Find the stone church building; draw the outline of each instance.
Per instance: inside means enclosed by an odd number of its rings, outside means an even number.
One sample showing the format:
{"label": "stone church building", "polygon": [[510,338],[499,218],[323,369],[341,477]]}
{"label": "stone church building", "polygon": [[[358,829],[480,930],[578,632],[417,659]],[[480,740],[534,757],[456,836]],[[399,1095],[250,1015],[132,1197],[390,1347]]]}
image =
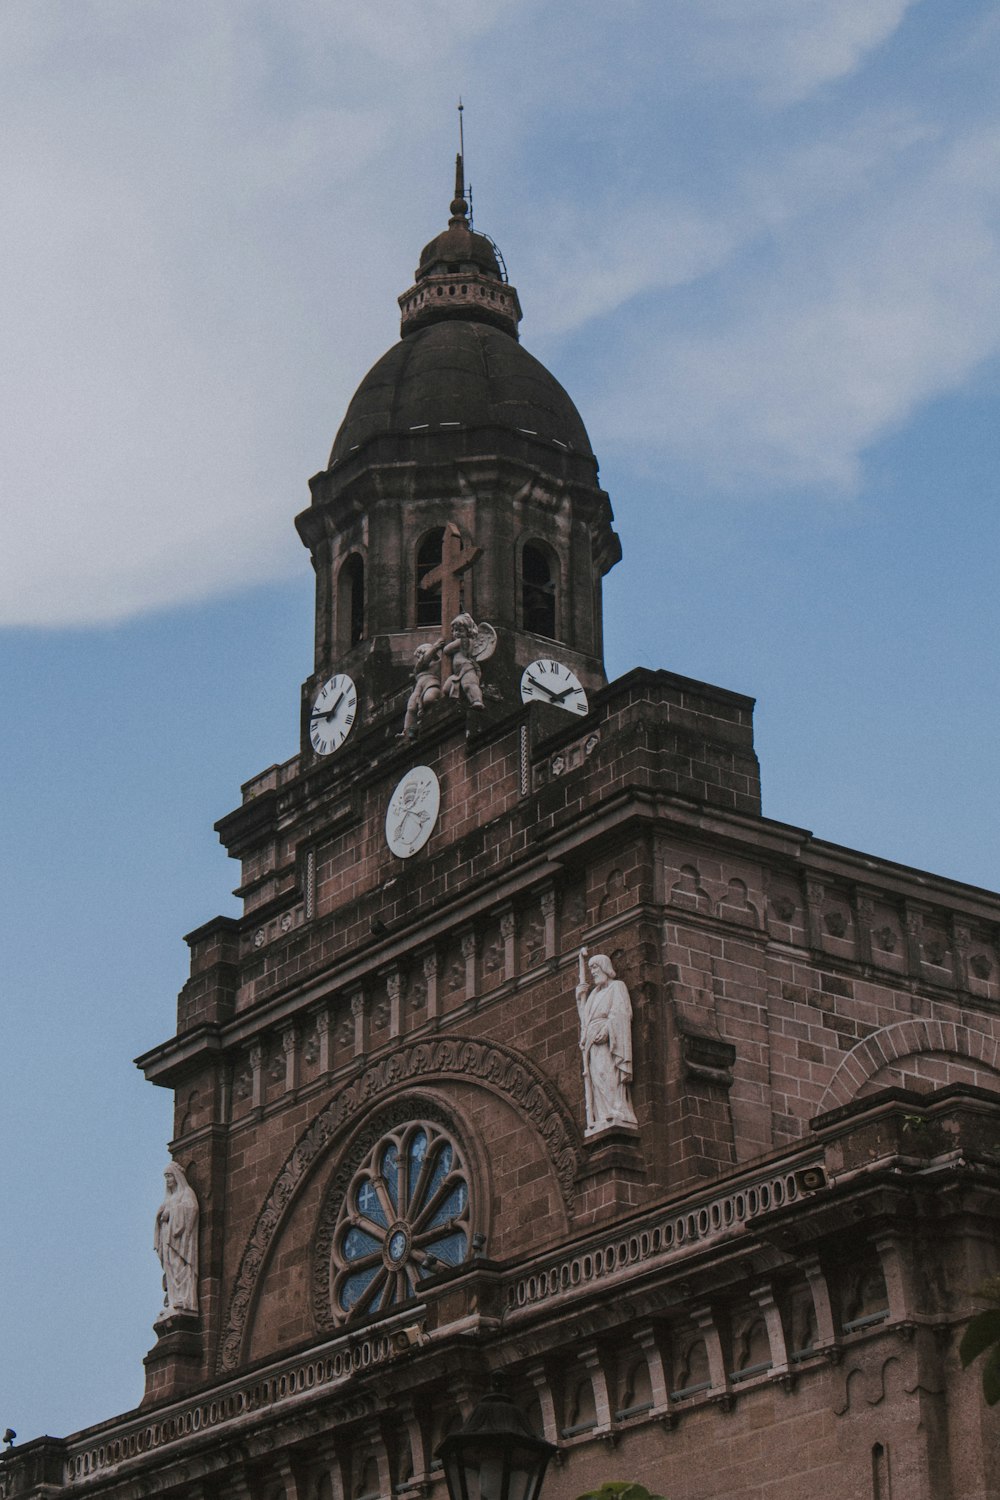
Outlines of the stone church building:
{"label": "stone church building", "polygon": [[568,394],[519,342],[520,302],[493,241],[471,227],[460,174],[447,228],[424,248],[412,287],[401,296],[402,336],[360,383],[296,526],[316,570],[315,667],[302,689],[299,751],[251,780],[217,830],[240,869],[241,918],[215,917],[190,935],[191,974],[179,998],[176,1034],[138,1059],[148,1079],[175,1094],[173,1159],[156,1228],[166,1291],[140,1408],[63,1439],[41,1437],[0,1459],[0,1500],[382,1500],[447,1496],[437,1449],[496,1383],[554,1449],[544,1500],[569,1500],[609,1479],[634,1480],[671,1500],[987,1500],[1000,1494],[999,1421],[956,1356],[975,1288],[1000,1266],[1000,897],[834,845],[762,815],[750,698],[669,672],[638,669],[608,683],[602,656],[602,580],[621,552],[587,432]]}

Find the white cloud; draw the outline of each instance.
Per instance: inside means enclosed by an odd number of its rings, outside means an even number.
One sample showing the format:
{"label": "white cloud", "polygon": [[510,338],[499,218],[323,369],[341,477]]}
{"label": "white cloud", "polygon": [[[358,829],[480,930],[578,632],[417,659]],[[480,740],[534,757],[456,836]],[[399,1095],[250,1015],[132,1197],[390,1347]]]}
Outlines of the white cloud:
{"label": "white cloud", "polygon": [[915,0],[753,0],[685,0],[680,19],[688,24],[681,34],[690,49],[691,60],[707,75],[746,84],[773,106],[801,101],[821,87],[850,75],[895,32]]}
{"label": "white cloud", "polygon": [[[419,187],[405,180],[406,151],[451,107],[453,50],[494,22],[489,5],[472,3],[455,16],[442,5],[397,4],[391,26],[374,11],[302,0],[286,6],[183,8],[159,3],[133,7],[99,2],[7,10],[0,21],[0,53],[7,42],[9,113],[0,185],[5,205],[3,313],[6,355],[0,386],[7,421],[0,445],[0,624],[59,625],[107,621],[287,573],[303,563],[291,517],[309,501],[304,479],[323,465],[343,408],[366,363],[393,338],[395,301],[421,239],[409,226]],[[414,93],[438,95],[417,114]]]}
{"label": "white cloud", "polygon": [[[850,479],[865,444],[935,390],[961,379],[993,345],[993,318],[982,288],[992,271],[990,137],[946,157],[947,132],[902,106],[868,115],[780,105],[845,78],[890,37],[908,10],[905,0],[823,1],[639,0],[610,12],[602,3],[553,8],[543,0],[396,0],[391,9],[339,0],[250,0],[197,8],[163,0],[41,0],[0,10],[0,81],[7,111],[1,173],[4,357],[0,388],[7,420],[0,442],[0,624],[60,625],[102,622],[287,573],[304,562],[291,525],[361,374],[395,336],[395,298],[445,211],[455,95],[466,92],[483,223],[500,237],[526,304],[529,348],[586,329],[603,376],[615,376],[598,418],[610,437],[682,453],[704,475],[753,470],[762,483]],[[900,252],[910,224],[916,253],[873,279],[873,268]],[[790,126],[773,161],[773,120]],[[596,403],[571,381],[592,423]],[[710,315],[699,325],[697,299],[711,298]],[[697,132],[718,132],[702,155]]]}
{"label": "white cloud", "polygon": [[597,399],[592,429],[621,444],[641,443],[661,455],[671,454],[718,484],[754,491],[778,485],[851,487],[857,482],[864,451],[874,440],[907,419],[921,403],[967,380],[979,364],[1000,349],[998,193],[1000,132],[979,132],[933,154],[924,171],[886,191],[873,191],[848,215],[815,224],[782,246],[776,262],[729,289],[726,317],[711,326],[671,330],[663,319],[645,326],[622,352],[622,367],[643,369],[644,381],[623,395],[616,365],[605,372],[608,395]]}

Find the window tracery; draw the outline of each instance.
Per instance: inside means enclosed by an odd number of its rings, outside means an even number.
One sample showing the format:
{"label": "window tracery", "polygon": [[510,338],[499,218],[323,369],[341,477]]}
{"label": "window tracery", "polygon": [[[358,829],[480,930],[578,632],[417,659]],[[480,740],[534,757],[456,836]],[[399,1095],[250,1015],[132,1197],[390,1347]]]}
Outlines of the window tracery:
{"label": "window tracery", "polygon": [[411,1122],[382,1135],[353,1176],[340,1208],[331,1251],[332,1303],[337,1318],[385,1311],[417,1293],[422,1279],[465,1261],[470,1246],[468,1174],[454,1140],[442,1128],[425,1120]]}

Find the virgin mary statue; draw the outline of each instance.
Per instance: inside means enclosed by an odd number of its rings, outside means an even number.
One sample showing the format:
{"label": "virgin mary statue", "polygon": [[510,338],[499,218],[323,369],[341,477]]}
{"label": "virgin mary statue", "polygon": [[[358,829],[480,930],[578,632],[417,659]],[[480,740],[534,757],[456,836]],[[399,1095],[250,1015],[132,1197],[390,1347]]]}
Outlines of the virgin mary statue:
{"label": "virgin mary statue", "polygon": [[194,1191],[179,1164],[171,1162],[165,1170],[165,1197],[157,1212],[154,1231],[154,1248],[163,1268],[164,1305],[157,1322],[178,1313],[196,1314],[198,1310],[198,1233],[199,1205]]}

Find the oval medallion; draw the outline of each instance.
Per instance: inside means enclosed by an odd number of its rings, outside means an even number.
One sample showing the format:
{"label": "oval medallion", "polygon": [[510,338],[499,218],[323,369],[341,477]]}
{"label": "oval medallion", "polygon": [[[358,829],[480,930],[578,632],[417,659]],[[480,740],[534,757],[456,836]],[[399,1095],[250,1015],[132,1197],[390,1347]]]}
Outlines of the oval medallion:
{"label": "oval medallion", "polygon": [[388,847],[398,858],[408,858],[421,849],[429,839],[436,823],[440,805],[440,785],[434,771],[425,766],[417,766],[407,772],[397,785],[390,799],[385,820],[385,833]]}

